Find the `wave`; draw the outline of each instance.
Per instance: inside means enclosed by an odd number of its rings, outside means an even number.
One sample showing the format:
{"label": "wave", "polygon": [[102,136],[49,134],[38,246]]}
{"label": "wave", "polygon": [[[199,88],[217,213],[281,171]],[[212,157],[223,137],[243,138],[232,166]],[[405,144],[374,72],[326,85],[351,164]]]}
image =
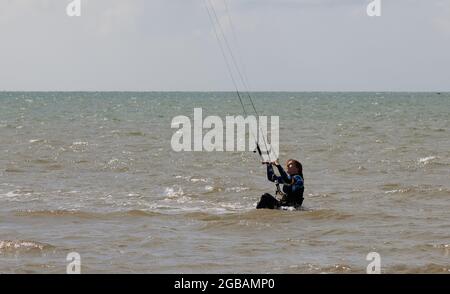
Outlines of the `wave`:
{"label": "wave", "polygon": [[354,215],[352,214],[340,212],[336,210],[330,209],[322,209],[320,210],[307,210],[304,214],[305,217],[317,220],[323,219],[326,220],[334,219],[335,220],[343,220],[348,219],[354,217]]}
{"label": "wave", "polygon": [[31,144],[38,143],[48,143],[47,140],[41,139],[33,139],[29,140],[30,145]]}
{"label": "wave", "polygon": [[50,164],[57,164],[57,161],[50,159],[46,159],[40,158],[38,159],[34,159],[30,161],[30,163],[37,164],[47,165]]}
{"label": "wave", "polygon": [[185,194],[182,188],[179,187],[176,191],[175,188],[171,187],[166,187],[164,194],[166,197],[171,198],[181,197]]}
{"label": "wave", "polygon": [[390,273],[403,274],[425,273],[429,274],[440,273],[450,273],[450,267],[447,263],[447,265],[443,265],[434,263],[429,263],[424,265],[412,267],[408,265],[395,265],[391,267],[386,269],[386,272]]}
{"label": "wave", "polygon": [[29,196],[33,195],[34,191],[33,190],[19,189],[20,190],[15,190],[0,194],[0,198],[7,197],[5,198],[15,199],[25,196]]}
{"label": "wave", "polygon": [[[163,193],[163,199],[150,203],[147,208],[158,211],[163,211],[166,213],[177,214],[201,212],[204,212],[216,214],[221,214],[246,211],[255,207],[255,203],[247,203],[235,202],[221,201],[218,199],[214,201],[198,195],[209,195],[218,189],[219,191],[223,188],[206,185],[200,194],[193,194],[185,192],[180,186],[166,187]],[[236,187],[229,191],[245,190],[248,188]],[[199,179],[195,182],[202,182],[202,179]]]}
{"label": "wave", "polygon": [[450,255],[450,244],[442,243],[428,243],[426,244],[422,244],[414,246],[415,249],[425,251],[433,250],[437,250],[441,252],[447,257],[449,257]]}
{"label": "wave", "polygon": [[54,249],[55,247],[49,244],[34,241],[24,240],[0,240],[0,254],[3,253],[27,252],[41,252],[45,250]]}
{"label": "wave", "polygon": [[[253,205],[251,208],[238,210],[230,210],[218,214],[218,210],[209,209],[203,210],[193,211],[186,214],[187,217],[203,221],[235,221],[250,220],[255,219],[262,220],[261,215],[261,211],[255,210]],[[275,212],[274,210],[269,212]]]}
{"label": "wave", "polygon": [[135,210],[119,211],[104,213],[91,212],[72,210],[32,210],[16,211],[14,212],[15,216],[30,217],[59,217],[63,218],[66,217],[86,219],[108,219],[120,217],[147,217],[158,216],[162,214],[154,211],[139,210]]}
{"label": "wave", "polygon": [[441,196],[448,197],[450,190],[437,184],[436,186],[427,184],[415,185],[414,186],[410,185],[406,186],[401,184],[386,184],[381,187],[385,194],[399,195],[418,196],[422,198],[426,196],[429,197],[434,197]]}
{"label": "wave", "polygon": [[310,263],[304,264],[293,264],[286,267],[278,267],[273,269],[275,273],[292,274],[298,274],[302,273],[317,274],[331,273],[340,274],[356,274],[365,273],[365,268],[357,267],[348,264],[344,264],[338,263],[324,266]]}
{"label": "wave", "polygon": [[417,159],[416,164],[419,167],[429,166],[436,167],[449,166],[450,164],[448,161],[448,158],[444,158],[437,156],[428,156],[426,157],[425,157]]}
{"label": "wave", "polygon": [[131,131],[124,134],[127,136],[145,136],[146,134],[140,131]]}
{"label": "wave", "polygon": [[361,271],[361,269],[352,268],[352,266],[345,264],[336,264],[331,266],[320,268],[319,272],[322,273],[360,273]]}
{"label": "wave", "polygon": [[18,168],[12,167],[8,167],[10,168],[6,168],[4,171],[8,173],[22,173],[26,172],[25,170]]}
{"label": "wave", "polygon": [[[283,273],[302,273],[306,272],[313,273],[331,273],[364,274],[366,273],[366,269],[358,266],[354,266],[346,264],[337,264],[326,266],[322,266],[311,264],[301,265],[291,266],[288,268],[282,269]],[[433,263],[429,263],[421,266],[413,266],[404,264],[400,264],[387,267],[382,269],[382,273],[409,274],[429,274],[450,273],[450,268],[448,265],[444,265]]]}
{"label": "wave", "polygon": [[238,187],[233,187],[227,188],[226,187],[225,192],[229,192],[240,193],[244,191],[248,191],[251,189],[248,187],[242,187],[236,186]]}
{"label": "wave", "polygon": [[418,159],[418,163],[424,164],[425,165],[432,161],[433,160],[437,158],[436,156],[427,156],[429,157],[420,158]]}
{"label": "wave", "polygon": [[162,214],[154,211],[135,210],[128,210],[128,211],[116,213],[113,213],[113,215],[116,214],[122,215],[122,216],[141,217],[145,217],[158,216]]}
{"label": "wave", "polygon": [[15,216],[19,216],[40,217],[68,217],[89,218],[95,218],[96,214],[94,213],[80,211],[64,210],[20,210],[15,212]]}

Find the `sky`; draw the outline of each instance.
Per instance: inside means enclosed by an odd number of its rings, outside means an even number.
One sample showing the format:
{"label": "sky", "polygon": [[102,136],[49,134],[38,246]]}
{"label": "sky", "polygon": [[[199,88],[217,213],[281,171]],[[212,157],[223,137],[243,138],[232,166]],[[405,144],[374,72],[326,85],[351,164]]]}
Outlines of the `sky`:
{"label": "sky", "polygon": [[[81,0],[81,17],[68,17],[66,7],[73,0],[0,0],[0,90],[7,91],[226,91],[234,89],[205,7],[207,1],[212,1],[226,35],[247,78],[250,90],[257,91],[450,91],[450,0],[381,0],[382,8],[380,17],[369,17],[365,11],[370,0],[89,0]],[[227,2],[233,26],[229,22],[223,1]]]}

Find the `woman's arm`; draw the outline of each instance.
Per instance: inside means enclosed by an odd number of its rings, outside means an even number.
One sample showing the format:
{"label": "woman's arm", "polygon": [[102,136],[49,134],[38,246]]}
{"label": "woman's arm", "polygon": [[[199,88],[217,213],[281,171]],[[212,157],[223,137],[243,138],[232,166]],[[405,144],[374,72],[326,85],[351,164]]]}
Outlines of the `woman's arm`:
{"label": "woman's arm", "polygon": [[267,166],[267,177],[269,181],[274,182],[276,181],[278,177],[275,174],[273,169],[272,164],[268,163]]}
{"label": "woman's arm", "polygon": [[293,180],[293,178],[286,173],[281,165],[276,165],[276,166],[279,172],[281,177],[279,178],[281,179],[280,183],[287,184],[289,185],[294,183]]}
{"label": "woman's arm", "polygon": [[272,182],[276,182],[281,184],[285,183],[283,181],[283,178],[276,175],[273,169],[273,167],[271,163],[267,164],[267,176],[268,180]]}

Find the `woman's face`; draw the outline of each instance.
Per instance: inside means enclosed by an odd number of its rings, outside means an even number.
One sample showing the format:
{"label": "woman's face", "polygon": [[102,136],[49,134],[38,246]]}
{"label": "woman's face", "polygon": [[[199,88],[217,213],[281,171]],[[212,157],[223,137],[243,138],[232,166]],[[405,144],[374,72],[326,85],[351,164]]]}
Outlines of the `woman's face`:
{"label": "woman's face", "polygon": [[293,163],[288,162],[286,167],[287,171],[287,173],[292,175],[293,174],[297,174],[298,172],[298,170]]}

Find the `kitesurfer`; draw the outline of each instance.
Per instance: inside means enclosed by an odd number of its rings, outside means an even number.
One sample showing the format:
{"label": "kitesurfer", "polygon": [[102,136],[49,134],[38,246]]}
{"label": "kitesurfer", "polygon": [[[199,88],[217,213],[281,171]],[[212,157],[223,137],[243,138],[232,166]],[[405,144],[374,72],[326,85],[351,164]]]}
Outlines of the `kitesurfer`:
{"label": "kitesurfer", "polygon": [[[277,160],[273,162],[264,162],[267,166],[267,176],[269,181],[274,182],[277,186],[277,190],[276,194],[281,196],[281,200],[267,193],[261,196],[261,198],[256,208],[259,209],[278,209],[282,207],[293,207],[296,209],[300,208],[303,202],[304,185],[304,181],[302,165],[299,161],[290,158],[286,163],[286,172]],[[279,172],[280,176],[276,175],[272,166],[275,165]],[[283,186],[281,191],[279,186],[281,183]]]}

